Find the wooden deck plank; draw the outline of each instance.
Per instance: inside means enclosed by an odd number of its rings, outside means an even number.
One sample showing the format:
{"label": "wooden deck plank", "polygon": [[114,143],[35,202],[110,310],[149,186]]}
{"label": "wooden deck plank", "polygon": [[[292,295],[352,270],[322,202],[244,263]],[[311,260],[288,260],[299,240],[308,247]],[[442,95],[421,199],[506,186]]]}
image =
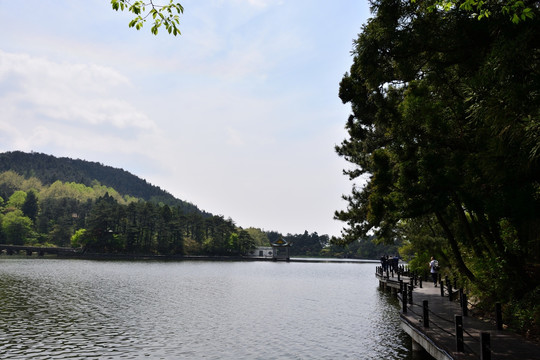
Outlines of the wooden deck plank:
{"label": "wooden deck plank", "polygon": [[[480,359],[481,348],[480,337],[482,332],[490,333],[491,360],[540,360],[540,344],[528,340],[523,337],[506,330],[499,331],[493,324],[470,316],[463,317],[464,340],[465,352],[456,352],[456,345],[454,315],[462,315],[462,310],[458,301],[450,301],[448,296],[441,297],[440,287],[434,287],[431,282],[424,282],[422,288],[415,287],[413,293],[413,305],[407,305],[407,313],[401,313],[402,325],[409,335],[425,337],[426,341],[431,343],[440,350],[432,349],[428,352],[437,352],[437,354],[430,354],[437,359],[446,359],[467,360]],[[397,277],[387,277],[376,274],[379,281],[390,287],[400,286]],[[423,326],[423,300],[428,300],[430,320],[428,329]],[[409,277],[401,277],[405,282],[409,282]]]}

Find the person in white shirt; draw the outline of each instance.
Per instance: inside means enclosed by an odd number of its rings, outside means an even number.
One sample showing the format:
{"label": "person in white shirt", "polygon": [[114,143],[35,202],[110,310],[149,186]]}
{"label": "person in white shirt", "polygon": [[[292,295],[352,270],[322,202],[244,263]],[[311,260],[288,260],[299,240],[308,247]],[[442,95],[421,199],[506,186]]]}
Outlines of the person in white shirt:
{"label": "person in white shirt", "polygon": [[437,287],[438,269],[438,261],[434,259],[433,255],[431,258],[430,264],[429,262],[430,271],[433,281],[435,287]]}

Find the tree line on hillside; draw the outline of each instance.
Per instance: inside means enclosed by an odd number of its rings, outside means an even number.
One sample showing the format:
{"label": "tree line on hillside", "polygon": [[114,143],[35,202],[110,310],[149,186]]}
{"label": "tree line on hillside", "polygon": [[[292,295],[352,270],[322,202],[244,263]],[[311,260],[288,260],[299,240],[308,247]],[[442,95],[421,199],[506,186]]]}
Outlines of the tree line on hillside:
{"label": "tree line on hillside", "polygon": [[167,255],[188,253],[193,254],[234,255],[245,253],[247,249],[257,245],[253,237],[245,230],[237,228],[231,219],[226,219],[222,216],[210,216],[197,212],[187,212],[180,206],[175,207],[143,200],[130,196],[122,196],[113,188],[102,185],[95,181],[92,186],[71,182],[56,181],[49,185],[43,185],[40,180],[34,177],[26,178],[12,171],[0,173],[0,241],[4,243],[52,246],[81,246],[90,252],[110,252],[160,254]]}
{"label": "tree line on hillside", "polygon": [[114,188],[102,185],[94,179],[89,187],[81,183],[56,181],[46,186],[36,177],[25,177],[13,171],[0,172],[0,243],[69,247],[83,247],[87,252],[106,253],[127,253],[173,255],[243,255],[256,246],[266,246],[282,237],[293,244],[291,251],[291,256],[316,256],[378,258],[385,251],[370,241],[357,242],[343,247],[330,244],[329,236],[315,233],[291,234],[284,235],[275,231],[266,232],[255,228],[238,228],[231,219],[199,212],[187,211],[181,206],[171,206],[121,194]]}
{"label": "tree line on hillside", "polygon": [[[386,244],[378,241],[372,236],[368,236],[346,244],[337,244],[327,235],[320,235],[315,232],[310,234],[307,230],[302,234],[288,234],[282,237],[293,245],[290,248],[290,256],[296,256],[319,257],[339,258],[370,259],[375,260],[384,255],[399,255],[400,242],[393,244]],[[273,241],[277,240],[282,234],[271,232],[268,237]]]}
{"label": "tree line on hillside", "polygon": [[[176,198],[166,191],[122,169],[118,169],[95,162],[68,158],[58,158],[51,155],[33,152],[29,153],[18,151],[0,153],[0,172],[11,170],[27,178],[36,177],[45,185],[49,185],[57,181],[78,183],[91,187],[96,178],[105,186],[113,188],[120,193],[158,203],[163,203],[175,207],[180,207],[186,212],[200,212],[205,213],[192,204]],[[207,213],[205,215],[212,215]]]}

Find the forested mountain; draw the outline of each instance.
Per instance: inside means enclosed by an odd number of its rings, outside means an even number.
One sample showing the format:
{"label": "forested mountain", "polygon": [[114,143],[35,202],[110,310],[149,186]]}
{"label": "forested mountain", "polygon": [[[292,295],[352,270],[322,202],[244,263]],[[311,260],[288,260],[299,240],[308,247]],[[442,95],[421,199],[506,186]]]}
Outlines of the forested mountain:
{"label": "forested mountain", "polygon": [[[115,168],[100,163],[68,158],[59,158],[49,155],[35,152],[29,153],[15,151],[11,152],[0,153],[0,173],[10,170],[27,178],[34,177],[40,180],[43,185],[50,185],[56,181],[71,182],[90,186],[96,181],[105,186],[113,188],[121,194],[128,195],[148,201],[181,207],[185,212],[196,212],[212,216],[200,210],[194,205],[176,198],[166,191],[122,169]],[[0,196],[6,197],[0,191]]]}
{"label": "forested mountain", "polygon": [[103,253],[126,253],[176,255],[241,255],[256,246],[267,246],[281,237],[292,243],[291,256],[316,256],[378,258],[382,253],[388,253],[388,247],[373,244],[370,240],[356,242],[343,247],[330,244],[329,236],[306,231],[302,234],[285,234],[253,228],[243,229],[235,225],[234,221],[199,210],[196,206],[175,198],[167,192],[124,170],[93,162],[56,157],[37,153],[17,152],[0,153],[0,243],[51,246],[67,246],[84,247],[87,251]]}

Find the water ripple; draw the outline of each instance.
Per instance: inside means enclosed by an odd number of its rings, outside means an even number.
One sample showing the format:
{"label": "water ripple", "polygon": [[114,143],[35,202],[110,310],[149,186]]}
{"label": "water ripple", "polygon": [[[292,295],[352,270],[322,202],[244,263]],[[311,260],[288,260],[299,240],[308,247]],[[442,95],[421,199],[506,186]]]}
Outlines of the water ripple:
{"label": "water ripple", "polygon": [[44,259],[2,259],[0,266],[0,359],[305,359],[407,359],[411,356],[406,337],[400,329],[397,305],[391,299],[377,291],[371,264],[329,264],[202,262],[161,263],[157,262],[109,262]]}

